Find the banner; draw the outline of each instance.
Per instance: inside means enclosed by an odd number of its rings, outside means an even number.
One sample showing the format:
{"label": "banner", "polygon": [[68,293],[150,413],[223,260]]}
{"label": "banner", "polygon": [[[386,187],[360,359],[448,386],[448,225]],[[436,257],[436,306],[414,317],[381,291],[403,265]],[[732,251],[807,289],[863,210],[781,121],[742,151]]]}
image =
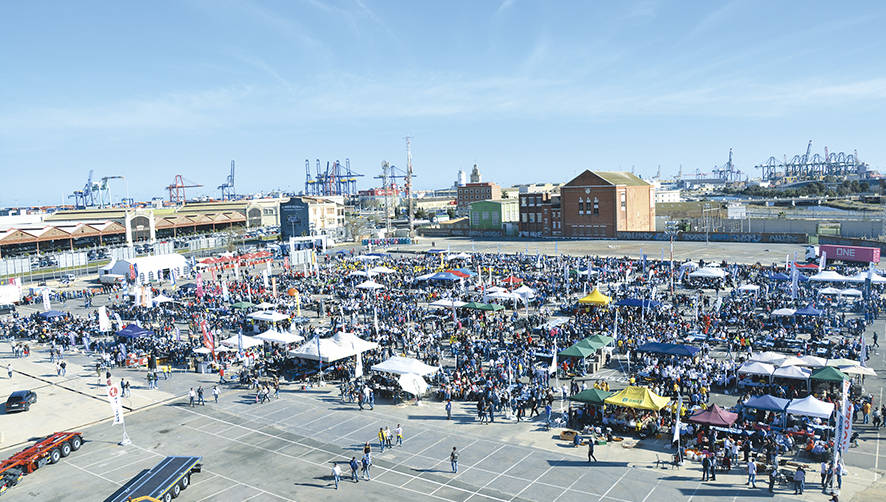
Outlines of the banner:
{"label": "banner", "polygon": [[124,420],[122,403],[120,402],[121,390],[119,386],[108,381],[109,385],[107,387],[108,400],[112,410],[114,421],[113,419],[113,424],[123,424]]}
{"label": "banner", "polygon": [[683,399],[681,394],[678,400],[677,406],[675,412],[676,418],[674,428],[674,432],[672,442],[676,443],[680,440],[681,422],[681,414],[683,403]]}
{"label": "banner", "polygon": [[275,299],[277,296],[277,278],[275,277],[273,277],[271,283],[272,281],[272,294]]}
{"label": "banner", "polygon": [[266,270],[264,271],[263,272],[263,284],[265,291],[269,290],[270,289],[268,271]]}
{"label": "banner", "polygon": [[200,300],[202,299],[203,293],[203,286],[202,273],[198,272],[196,276],[196,297]]}
{"label": "banner", "polygon": [[44,311],[48,311],[51,310],[51,305],[49,295],[49,291],[46,287],[42,291],[42,300]]}
{"label": "banner", "polygon": [[111,324],[108,315],[106,306],[100,306],[98,311],[99,332],[107,332],[111,330]]}
{"label": "banner", "polygon": [[207,348],[212,352],[213,358],[215,358],[215,347],[213,338],[211,334],[208,330],[206,321],[204,319],[200,324],[202,332],[203,338],[203,345]]}
{"label": "banner", "polygon": [[284,257],[283,266],[284,270],[289,271],[290,269],[290,263],[288,255],[287,257]]}
{"label": "banner", "polygon": [[226,302],[230,301],[230,296],[228,287],[226,281],[222,280],[222,292],[223,300]]}
{"label": "banner", "polygon": [[[356,355],[356,359],[355,378],[360,378],[364,375],[363,369],[362,358],[362,354],[358,352]],[[353,342],[352,344],[352,350],[354,349]]]}
{"label": "banner", "polygon": [[839,409],[840,413],[839,419],[837,424],[838,428],[836,432],[837,436],[835,447],[835,451],[845,453],[849,447],[852,429],[853,405],[849,401],[850,381],[847,379],[842,381],[842,396]]}

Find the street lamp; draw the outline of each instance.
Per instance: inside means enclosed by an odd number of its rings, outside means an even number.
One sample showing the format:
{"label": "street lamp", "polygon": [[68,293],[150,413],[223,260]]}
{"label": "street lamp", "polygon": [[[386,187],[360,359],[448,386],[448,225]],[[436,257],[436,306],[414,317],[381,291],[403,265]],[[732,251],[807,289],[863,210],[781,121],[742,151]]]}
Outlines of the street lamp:
{"label": "street lamp", "polygon": [[673,220],[668,220],[666,223],[666,233],[669,237],[670,243],[670,292],[673,301],[674,295],[674,238],[677,232],[677,221]]}

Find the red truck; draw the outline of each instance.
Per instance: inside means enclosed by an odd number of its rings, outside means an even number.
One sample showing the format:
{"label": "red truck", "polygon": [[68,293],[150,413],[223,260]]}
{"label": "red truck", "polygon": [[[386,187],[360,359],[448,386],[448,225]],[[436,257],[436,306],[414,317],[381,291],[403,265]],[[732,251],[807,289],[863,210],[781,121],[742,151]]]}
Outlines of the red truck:
{"label": "red truck", "polygon": [[827,261],[838,261],[869,263],[880,263],[880,248],[858,246],[840,245],[820,245],[818,246],[808,246],[806,249],[806,259],[811,261],[820,257],[825,252]]}

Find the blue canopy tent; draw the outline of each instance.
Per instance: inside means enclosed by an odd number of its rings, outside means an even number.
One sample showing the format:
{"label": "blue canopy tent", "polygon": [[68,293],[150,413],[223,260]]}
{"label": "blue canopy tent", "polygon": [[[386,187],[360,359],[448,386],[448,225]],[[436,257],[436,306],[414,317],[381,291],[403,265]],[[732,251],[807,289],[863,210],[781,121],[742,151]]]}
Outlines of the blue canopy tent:
{"label": "blue canopy tent", "polygon": [[130,324],[125,327],[117,332],[115,336],[126,338],[137,338],[147,336],[152,336],[155,334],[151,331],[133,324]]}
{"label": "blue canopy tent", "polygon": [[457,268],[459,269],[455,269],[455,270],[463,273],[473,277],[477,275],[477,273],[467,268]]}
{"label": "blue canopy tent", "polygon": [[653,308],[661,307],[661,303],[657,301],[645,299],[629,298],[619,300],[619,301],[614,304],[617,306],[638,307]]}
{"label": "blue canopy tent", "polygon": [[446,250],[442,249],[429,249],[427,252],[427,254],[442,254],[446,253]]}
{"label": "blue canopy tent", "polygon": [[773,273],[769,275],[769,279],[771,280],[780,281],[787,281],[791,280],[791,279],[790,275],[784,273],[778,272],[777,273]]}
{"label": "blue canopy tent", "polygon": [[48,311],[39,313],[39,316],[43,318],[44,319],[51,319],[64,316],[66,315],[65,313],[60,311],[54,310],[50,310]]}
{"label": "blue canopy tent", "polygon": [[438,272],[427,279],[432,280],[454,281],[458,281],[460,278],[452,273],[444,272]]}
{"label": "blue canopy tent", "polygon": [[682,344],[660,343],[654,342],[650,342],[638,346],[636,350],[638,352],[644,352],[671,355],[693,357],[700,351],[700,348],[690,346]]}
{"label": "blue canopy tent", "polygon": [[809,305],[805,307],[796,311],[794,315],[797,316],[823,316],[823,310],[817,309]]}
{"label": "blue canopy tent", "polygon": [[743,407],[767,411],[784,412],[791,400],[778,398],[768,394],[750,398],[742,405]]}

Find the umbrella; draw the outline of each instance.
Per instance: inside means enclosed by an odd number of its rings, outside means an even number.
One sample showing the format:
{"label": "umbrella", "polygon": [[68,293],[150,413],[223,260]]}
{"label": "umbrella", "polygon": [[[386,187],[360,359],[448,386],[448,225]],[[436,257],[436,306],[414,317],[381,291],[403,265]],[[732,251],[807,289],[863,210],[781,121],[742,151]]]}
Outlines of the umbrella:
{"label": "umbrella", "polygon": [[408,373],[402,375],[398,378],[398,382],[403,390],[417,397],[425,393],[429,386],[422,376],[414,373]]}

